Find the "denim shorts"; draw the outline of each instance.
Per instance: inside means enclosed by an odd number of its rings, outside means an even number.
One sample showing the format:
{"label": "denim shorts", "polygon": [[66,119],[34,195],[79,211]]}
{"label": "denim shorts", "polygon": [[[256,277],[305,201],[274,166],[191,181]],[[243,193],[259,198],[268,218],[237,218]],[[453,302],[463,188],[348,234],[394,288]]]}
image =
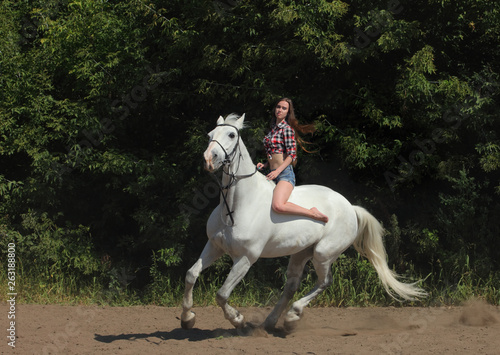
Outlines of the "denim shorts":
{"label": "denim shorts", "polygon": [[291,165],[288,165],[278,176],[277,178],[273,180],[276,184],[280,181],[286,181],[290,182],[294,187],[296,182],[295,175],[293,169]]}

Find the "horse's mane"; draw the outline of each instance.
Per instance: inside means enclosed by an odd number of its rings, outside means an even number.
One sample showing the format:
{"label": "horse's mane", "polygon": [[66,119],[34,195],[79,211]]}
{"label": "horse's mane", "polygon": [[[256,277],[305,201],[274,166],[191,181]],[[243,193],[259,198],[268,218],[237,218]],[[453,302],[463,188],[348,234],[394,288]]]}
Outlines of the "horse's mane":
{"label": "horse's mane", "polygon": [[[235,113],[232,113],[228,115],[225,120],[225,124],[230,124],[234,125],[236,122],[236,121],[242,116]],[[246,122],[243,125],[242,129],[247,127]]]}

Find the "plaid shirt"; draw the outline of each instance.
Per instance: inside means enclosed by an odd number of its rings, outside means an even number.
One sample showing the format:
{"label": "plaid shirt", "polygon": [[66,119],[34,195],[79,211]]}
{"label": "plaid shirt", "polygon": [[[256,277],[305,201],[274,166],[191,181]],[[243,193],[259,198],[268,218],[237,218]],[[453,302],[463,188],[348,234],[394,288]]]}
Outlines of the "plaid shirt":
{"label": "plaid shirt", "polygon": [[297,158],[296,148],[296,144],[294,131],[287,122],[284,120],[278,124],[273,126],[272,130],[264,137],[263,141],[266,153],[270,159],[272,154],[283,154],[284,152],[294,160]]}

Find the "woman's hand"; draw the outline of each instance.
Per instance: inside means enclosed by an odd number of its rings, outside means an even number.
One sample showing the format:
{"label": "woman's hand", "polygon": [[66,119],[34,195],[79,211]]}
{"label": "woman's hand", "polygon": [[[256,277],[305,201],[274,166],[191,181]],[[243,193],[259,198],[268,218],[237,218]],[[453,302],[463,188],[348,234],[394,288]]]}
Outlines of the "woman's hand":
{"label": "woman's hand", "polygon": [[260,170],[266,166],[267,165],[259,162],[256,166],[257,170]]}
{"label": "woman's hand", "polygon": [[276,171],[278,170],[274,170],[272,171],[266,176],[268,180],[273,180],[277,178],[280,173],[280,172]]}

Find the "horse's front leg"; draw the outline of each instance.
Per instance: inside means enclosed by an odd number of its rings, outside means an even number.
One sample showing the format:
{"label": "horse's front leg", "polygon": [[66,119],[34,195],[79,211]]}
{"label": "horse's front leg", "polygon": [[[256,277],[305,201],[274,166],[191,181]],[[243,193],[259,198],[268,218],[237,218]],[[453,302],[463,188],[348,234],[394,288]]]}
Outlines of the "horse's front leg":
{"label": "horse's front leg", "polygon": [[192,329],[195,323],[195,313],[191,311],[193,304],[193,300],[192,293],[194,285],[201,272],[208,267],[215,261],[225,253],[210,241],[208,241],[200,257],[194,265],[187,272],[185,280],[185,292],[183,300],[183,311],[181,317],[181,326],[185,329]]}
{"label": "horse's front leg", "polygon": [[218,304],[224,311],[225,318],[229,320],[234,327],[241,328],[244,326],[244,317],[235,309],[228,304],[227,301],[234,289],[246,274],[253,263],[249,259],[247,256],[236,259],[231,270],[224,284],[217,293],[216,299]]}

